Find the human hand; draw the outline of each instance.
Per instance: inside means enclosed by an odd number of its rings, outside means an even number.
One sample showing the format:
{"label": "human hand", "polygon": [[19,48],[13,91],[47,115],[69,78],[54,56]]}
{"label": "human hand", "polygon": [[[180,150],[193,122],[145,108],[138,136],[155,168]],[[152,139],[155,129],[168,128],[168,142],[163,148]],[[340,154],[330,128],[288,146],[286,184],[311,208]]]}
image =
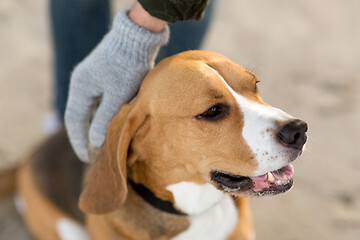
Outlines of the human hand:
{"label": "human hand", "polygon": [[[89,161],[89,155],[88,153],[89,143],[96,147],[100,147],[103,143],[105,139],[108,125],[122,104],[126,103],[134,97],[146,73],[153,67],[154,61],[160,47],[168,41],[169,31],[163,21],[163,31],[159,33],[150,32],[145,29],[140,27],[130,20],[125,11],[120,11],[115,18],[112,29],[91,53],[75,69],[72,73],[68,100],[65,113],[65,125],[72,145],[79,158],[83,161]],[[88,121],[92,107],[99,97],[102,97],[101,102],[93,118],[88,132]]]}

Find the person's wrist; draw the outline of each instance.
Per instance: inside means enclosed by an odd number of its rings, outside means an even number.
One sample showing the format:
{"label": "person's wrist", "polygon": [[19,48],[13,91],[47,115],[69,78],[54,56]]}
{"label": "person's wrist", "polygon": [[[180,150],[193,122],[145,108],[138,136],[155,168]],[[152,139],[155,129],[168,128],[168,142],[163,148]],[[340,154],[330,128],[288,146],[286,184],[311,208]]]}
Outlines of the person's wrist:
{"label": "person's wrist", "polygon": [[136,1],[130,10],[128,14],[129,19],[139,26],[147,30],[155,33],[159,33],[163,31],[163,30],[167,24],[167,22],[165,21],[152,16],[142,7],[138,1]]}

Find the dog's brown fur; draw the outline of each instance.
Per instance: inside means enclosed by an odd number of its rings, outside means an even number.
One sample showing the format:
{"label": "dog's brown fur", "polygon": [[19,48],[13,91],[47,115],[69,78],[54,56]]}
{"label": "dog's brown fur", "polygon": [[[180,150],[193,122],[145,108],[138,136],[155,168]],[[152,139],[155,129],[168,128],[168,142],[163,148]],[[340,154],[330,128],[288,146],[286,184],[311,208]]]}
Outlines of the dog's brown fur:
{"label": "dog's brown fur", "polygon": [[[126,178],[128,174],[134,181],[145,185],[161,198],[172,201],[172,196],[164,187],[182,181],[190,181],[205,184],[209,178],[210,169],[220,169],[240,175],[251,175],[257,165],[251,151],[243,139],[237,134],[227,134],[226,137],[218,138],[219,129],[216,125],[197,121],[194,117],[219,100],[231,102],[235,105],[236,101],[223,85],[219,84],[219,79],[206,67],[209,65],[218,71],[234,89],[248,98],[258,102],[262,102],[258,93],[253,90],[256,80],[255,76],[221,55],[210,52],[202,52],[198,55],[193,52],[186,52],[167,59],[158,64],[146,77],[135,101],[122,107],[110,124],[107,138],[99,159],[95,164],[91,171],[88,185],[85,189],[80,200],[80,207],[87,212],[99,213],[108,211],[122,203],[126,197]],[[221,128],[222,132],[231,133],[233,129],[242,129],[242,112],[238,109],[234,109],[234,113],[222,123]],[[90,200],[102,195],[105,202]],[[108,196],[114,192],[120,192],[116,198]],[[113,173],[105,179],[100,174]],[[234,172],[234,166],[240,165],[238,159],[242,159],[241,164]],[[169,170],[174,171],[174,166],[176,173],[169,176]],[[129,154],[127,150],[131,142]],[[216,150],[210,153],[208,149]]]}
{"label": "dog's brown fur", "polygon": [[[166,213],[154,208],[137,195],[128,185],[127,178],[144,185],[161,199],[174,202],[173,194],[166,190],[166,186],[183,181],[188,181],[201,184],[210,183],[210,173],[214,168],[240,175],[251,175],[257,167],[257,163],[250,149],[240,134],[234,134],[233,129],[243,129],[243,117],[240,109],[233,107],[230,116],[219,123],[198,120],[194,117],[205,111],[211,106],[219,102],[229,103],[235,106],[236,101],[214,73],[209,70],[209,66],[219,72],[233,89],[250,100],[264,104],[255,87],[257,77],[219,54],[202,51],[191,51],[176,55],[161,62],[147,75],[135,100],[128,104],[123,105],[110,124],[106,140],[97,158],[90,166],[79,202],[80,209],[86,213],[86,225],[92,239],[170,239],[187,229],[190,223],[188,217]],[[45,187],[39,187],[36,175],[45,173],[35,171],[37,163],[44,157],[48,161],[62,161],[62,158],[74,158],[73,151],[69,156],[60,152],[69,151],[70,147],[66,142],[66,149],[56,147],[56,143],[27,162],[20,171],[18,189],[27,206],[24,213],[25,220],[37,239],[58,239],[55,229],[56,223],[61,217],[81,221],[81,216],[76,216],[76,210],[68,208],[70,201],[61,207],[52,200],[49,192],[44,191]],[[249,206],[246,199],[240,198],[235,201],[238,209],[239,221],[235,230],[227,239],[251,239],[252,229]],[[57,180],[62,181],[76,174],[83,176],[82,168],[72,172],[69,165],[69,176],[59,175]],[[49,141],[67,141],[65,134],[61,133]],[[81,184],[78,179],[73,184]]]}
{"label": "dog's brown fur", "polygon": [[2,171],[0,174],[0,198],[3,197],[10,195],[16,190],[16,178],[17,170],[16,168],[12,168],[12,169]]}

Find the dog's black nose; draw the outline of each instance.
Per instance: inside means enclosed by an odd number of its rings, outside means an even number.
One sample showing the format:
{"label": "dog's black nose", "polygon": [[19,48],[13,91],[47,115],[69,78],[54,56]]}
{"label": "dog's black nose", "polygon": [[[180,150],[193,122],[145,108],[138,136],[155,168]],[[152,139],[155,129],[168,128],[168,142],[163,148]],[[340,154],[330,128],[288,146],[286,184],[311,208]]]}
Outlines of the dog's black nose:
{"label": "dog's black nose", "polygon": [[281,144],[285,145],[284,146],[293,148],[301,150],[307,139],[306,132],[308,128],[307,124],[303,121],[298,119],[295,119],[285,124],[278,133],[277,137]]}

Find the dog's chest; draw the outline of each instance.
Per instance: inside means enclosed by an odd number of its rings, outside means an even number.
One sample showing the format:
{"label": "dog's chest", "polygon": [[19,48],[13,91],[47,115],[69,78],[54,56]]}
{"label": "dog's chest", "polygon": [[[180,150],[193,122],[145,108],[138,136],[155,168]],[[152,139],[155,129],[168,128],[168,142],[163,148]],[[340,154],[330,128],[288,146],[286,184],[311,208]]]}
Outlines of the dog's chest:
{"label": "dog's chest", "polygon": [[190,226],[187,230],[173,238],[173,240],[222,240],[227,238],[233,232],[238,221],[238,216],[237,209],[233,200],[230,196],[225,195],[210,184],[200,185],[188,182],[182,182],[174,185],[168,186],[168,189],[173,193],[176,205],[180,209],[189,214]]}

